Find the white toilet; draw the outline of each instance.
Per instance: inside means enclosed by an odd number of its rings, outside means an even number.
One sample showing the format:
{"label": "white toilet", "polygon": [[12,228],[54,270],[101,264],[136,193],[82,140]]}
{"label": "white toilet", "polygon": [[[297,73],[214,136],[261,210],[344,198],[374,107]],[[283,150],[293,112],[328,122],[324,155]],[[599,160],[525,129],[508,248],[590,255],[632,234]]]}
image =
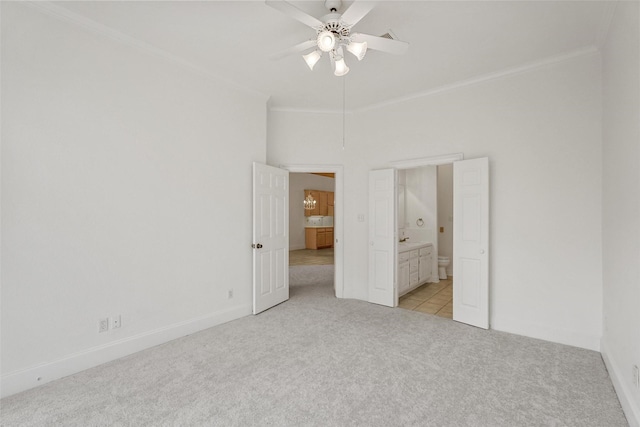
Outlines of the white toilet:
{"label": "white toilet", "polygon": [[447,279],[446,267],[450,265],[450,261],[449,257],[443,256],[438,256],[438,263],[439,279]]}

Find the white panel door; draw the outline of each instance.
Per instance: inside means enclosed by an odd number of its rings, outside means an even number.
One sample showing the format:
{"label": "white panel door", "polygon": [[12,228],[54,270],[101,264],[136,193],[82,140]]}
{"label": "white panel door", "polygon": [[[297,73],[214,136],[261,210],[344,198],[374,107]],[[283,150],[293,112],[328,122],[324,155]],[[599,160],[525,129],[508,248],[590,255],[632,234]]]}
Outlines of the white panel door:
{"label": "white panel door", "polygon": [[454,268],[453,277],[453,319],[460,322],[486,329],[489,329],[489,292],[488,273],[489,247],[488,243],[489,227],[489,176],[488,157],[454,162],[454,191],[453,264]]}
{"label": "white panel door", "polygon": [[369,272],[368,278],[369,284],[369,302],[392,307],[397,306],[396,276],[396,219],[397,207],[396,174],[395,169],[369,171]]}
{"label": "white panel door", "polygon": [[253,163],[253,314],[257,314],[289,299],[288,251],[289,247],[288,225],[289,171],[257,163]]}

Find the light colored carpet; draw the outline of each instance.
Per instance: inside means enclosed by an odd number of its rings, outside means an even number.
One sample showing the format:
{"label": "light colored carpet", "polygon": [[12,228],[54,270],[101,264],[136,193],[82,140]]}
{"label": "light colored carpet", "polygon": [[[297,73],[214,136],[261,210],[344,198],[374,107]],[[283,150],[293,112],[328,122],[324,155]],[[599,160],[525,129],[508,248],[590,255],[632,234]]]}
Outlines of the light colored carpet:
{"label": "light colored carpet", "polygon": [[291,300],[256,316],[250,316],[165,344],[1,400],[3,426],[250,426],[254,425],[293,426],[624,426],[627,424],[599,353],[494,331],[481,330],[427,314],[372,305],[361,301],[335,299],[332,288],[333,266],[291,267]]}

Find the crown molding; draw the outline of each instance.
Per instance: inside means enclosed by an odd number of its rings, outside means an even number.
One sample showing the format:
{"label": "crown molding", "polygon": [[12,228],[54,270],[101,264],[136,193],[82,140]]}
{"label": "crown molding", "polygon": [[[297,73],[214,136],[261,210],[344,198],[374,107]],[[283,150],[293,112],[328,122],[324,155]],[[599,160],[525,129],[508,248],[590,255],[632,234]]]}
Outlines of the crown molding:
{"label": "crown molding", "polygon": [[269,106],[269,111],[274,112],[296,113],[303,114],[319,114],[336,115],[340,115],[345,114],[350,115],[354,113],[354,110],[330,109],[309,109],[305,108],[285,107],[273,107]]}
{"label": "crown molding", "polygon": [[20,1],[20,3],[59,20],[73,24],[80,27],[89,32],[109,39],[117,43],[142,51],[148,55],[168,61],[192,72],[208,79],[213,80],[236,89],[252,96],[257,96],[266,101],[268,95],[212,73],[204,68],[146,42],[140,40],[120,31],[114,29],[63,7],[48,1],[30,1]]}
{"label": "crown molding", "polygon": [[491,81],[526,73],[584,56],[587,56],[600,53],[598,47],[594,45],[588,46],[519,66],[509,68],[499,71],[482,75],[469,79],[445,85],[424,91],[414,93],[406,96],[390,99],[386,101],[355,109],[354,112],[358,113],[378,109],[420,98],[426,97],[467,87],[485,83]]}
{"label": "crown molding", "polygon": [[602,50],[608,38],[612,23],[618,3],[618,1],[611,1],[605,3],[604,8],[603,17],[599,24],[598,29],[596,40],[596,44],[598,49]]}
{"label": "crown molding", "polygon": [[[382,108],[416,99],[430,96],[528,72],[583,56],[587,56],[598,53],[607,39],[613,17],[615,13],[617,2],[608,2],[605,6],[604,17],[599,28],[595,44],[519,66],[513,67],[430,89],[348,110],[338,109],[324,109],[285,107],[271,107],[267,101],[268,111],[275,112],[337,115],[358,113]],[[225,84],[250,95],[259,97],[265,101],[269,100],[269,95],[212,73],[208,70],[173,54],[81,15],[48,1],[33,1],[29,0],[19,2],[57,19],[71,23],[93,33],[178,65],[206,78]]]}
{"label": "crown molding", "polygon": [[[352,114],[364,112],[387,107],[416,99],[456,90],[475,85],[482,84],[489,81],[505,78],[534,71],[538,69],[561,63],[567,61],[583,56],[587,56],[600,53],[597,45],[591,45],[560,54],[549,57],[522,65],[501,70],[496,72],[485,74],[469,79],[418,92],[401,97],[389,99],[388,100],[349,110],[344,111],[340,110],[318,109],[312,109],[289,107],[273,107],[269,106],[269,110],[275,112],[297,113],[320,114]],[[608,8],[612,11],[616,8]]]}

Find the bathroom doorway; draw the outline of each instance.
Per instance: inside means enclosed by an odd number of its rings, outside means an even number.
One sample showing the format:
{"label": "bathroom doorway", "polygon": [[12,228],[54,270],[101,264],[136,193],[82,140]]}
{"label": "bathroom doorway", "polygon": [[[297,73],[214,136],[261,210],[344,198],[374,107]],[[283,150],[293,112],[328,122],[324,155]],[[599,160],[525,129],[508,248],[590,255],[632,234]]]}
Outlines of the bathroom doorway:
{"label": "bathroom doorway", "polygon": [[[394,170],[393,186],[395,198],[397,187],[397,175],[399,171],[430,166],[453,164],[453,239],[453,266],[452,295],[453,299],[452,316],[454,320],[484,329],[489,329],[489,161],[487,157],[464,160],[462,153],[450,155],[391,163],[394,168],[370,172],[370,189],[372,183],[378,183],[372,177],[387,175]],[[384,287],[385,282],[380,274],[370,270],[370,292],[374,285],[379,294],[384,297],[383,305],[397,306],[399,294],[396,287]],[[378,269],[383,272],[392,271],[396,278],[406,278],[406,270],[400,268],[399,262],[388,262],[393,260],[406,261],[397,251],[397,258],[388,256],[383,268]],[[376,235],[391,236],[393,226],[396,227],[396,252],[400,247],[397,237],[402,233],[397,224],[389,223],[389,226],[375,228]],[[432,228],[429,232],[418,232],[418,239],[430,238],[420,246],[431,246],[438,243]],[[370,256],[381,252],[389,254],[388,245],[385,240],[385,245],[374,245],[370,250]],[[389,205],[395,200],[387,195],[385,199],[376,199],[377,205],[382,200]],[[424,218],[418,217],[415,222],[419,226],[424,223]],[[435,258],[437,266],[437,248],[431,251]],[[395,218],[397,210],[393,207],[393,213],[386,215]],[[405,293],[415,290],[410,286],[404,288]],[[424,256],[428,257],[430,251],[426,248],[418,248],[426,251]],[[405,281],[398,279],[400,288]],[[412,221],[410,212],[404,214]],[[420,180],[422,192],[425,186]],[[424,277],[429,277],[428,270]],[[395,304],[388,303],[395,299]],[[377,211],[370,209],[375,215]]]}
{"label": "bathroom doorway", "polygon": [[[398,171],[398,235],[401,242],[406,242],[399,249],[400,259],[410,258],[406,250],[403,257],[403,249],[417,248],[422,244],[432,244],[431,257],[419,257],[419,263],[429,260],[431,264],[427,270],[432,272],[427,279],[420,277],[420,282],[399,293],[399,308],[432,314],[449,319],[453,319],[453,279],[451,262],[453,251],[453,163],[421,166]],[[419,248],[419,253],[428,250]],[[408,268],[419,268],[410,264]],[[408,267],[399,264],[400,269]],[[420,265],[420,271],[425,269]]]}
{"label": "bathroom doorway", "polygon": [[[453,163],[424,166],[398,171],[398,235],[401,241],[430,243],[434,246],[430,269],[432,273],[428,281],[399,296],[398,307],[409,310],[426,313],[449,319],[453,319],[453,266],[451,262],[453,255]],[[424,261],[424,256],[418,260]]]}

